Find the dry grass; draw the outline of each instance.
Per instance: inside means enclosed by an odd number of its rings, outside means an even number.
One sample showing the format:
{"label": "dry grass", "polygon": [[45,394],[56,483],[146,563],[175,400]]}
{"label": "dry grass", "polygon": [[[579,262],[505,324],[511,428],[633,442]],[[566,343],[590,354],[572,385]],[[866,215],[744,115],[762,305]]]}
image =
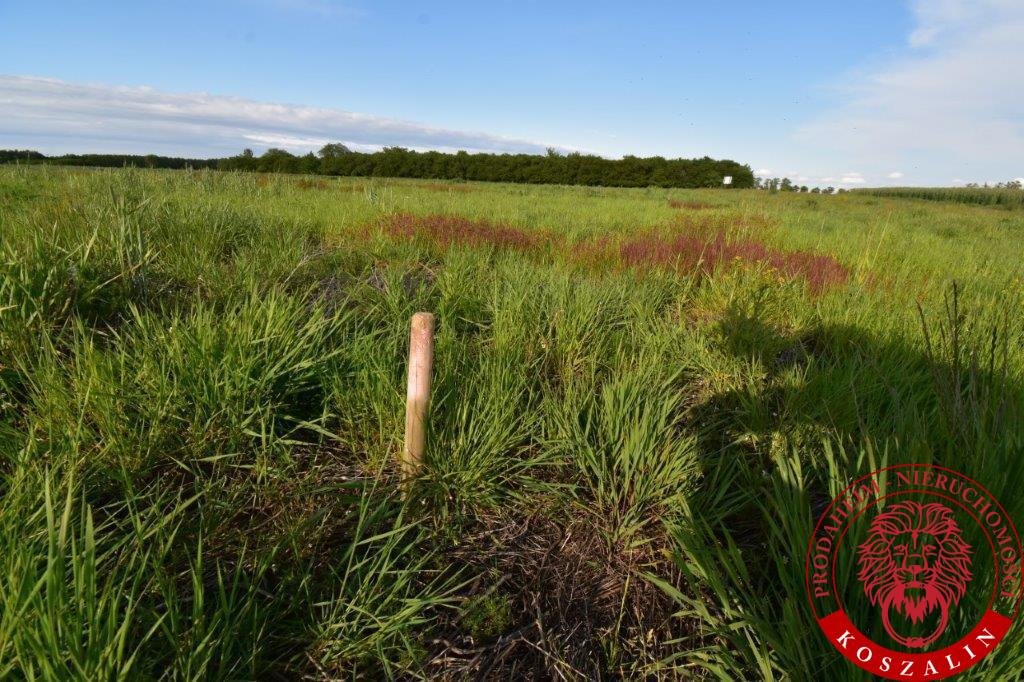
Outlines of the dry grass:
{"label": "dry grass", "polygon": [[462,184],[429,182],[427,183],[414,183],[413,186],[419,189],[436,192],[465,194],[475,192],[474,188],[470,186]]}
{"label": "dry grass", "polygon": [[[476,530],[465,534],[447,558],[481,579],[469,585],[461,597],[469,604],[484,597],[507,603],[514,618],[498,636],[473,636],[458,618],[449,624],[450,633],[437,638],[429,666],[432,677],[446,679],[584,680],[642,676],[643,668],[669,653],[660,644],[690,633],[690,623],[672,617],[674,606],[668,595],[639,576],[648,571],[678,584],[680,576],[666,556],[664,542],[644,544],[638,547],[609,547],[593,521],[540,509],[525,517],[494,516],[480,521]],[[618,642],[622,649],[610,651],[606,645],[610,641]]]}
{"label": "dry grass", "polygon": [[668,202],[670,207],[677,209],[696,210],[705,210],[719,208],[716,205],[694,201],[687,201],[670,199]]}
{"label": "dry grass", "polygon": [[326,190],[332,187],[331,183],[324,179],[320,178],[311,178],[303,177],[295,182],[295,186],[304,190]]}

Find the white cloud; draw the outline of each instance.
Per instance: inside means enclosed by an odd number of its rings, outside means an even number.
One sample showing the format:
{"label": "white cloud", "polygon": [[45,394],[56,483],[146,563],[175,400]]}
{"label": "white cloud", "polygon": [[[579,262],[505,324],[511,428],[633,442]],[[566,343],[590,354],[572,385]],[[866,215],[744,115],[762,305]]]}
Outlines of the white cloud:
{"label": "white cloud", "polygon": [[908,44],[915,48],[927,48],[955,34],[975,31],[990,21],[993,12],[1012,12],[1019,8],[1019,0],[913,0],[912,5],[916,26],[908,38]]}
{"label": "white cloud", "polygon": [[1024,3],[1020,0],[919,0],[912,5],[916,26],[908,38],[911,48],[878,68],[848,74],[839,85],[840,105],[798,130],[797,139],[830,155],[840,156],[880,175],[888,168],[915,164],[915,176],[933,182],[952,175],[1009,177],[1024,156],[1024,92],[1020,74],[1024,72]]}
{"label": "white cloud", "polygon": [[300,137],[289,135],[254,133],[247,133],[242,135],[244,139],[263,145],[281,148],[296,149],[316,149],[332,141],[327,138],[318,138]]}
{"label": "white cloud", "polygon": [[765,168],[754,170],[754,174],[759,177],[772,177],[772,170]]}
{"label": "white cloud", "polygon": [[887,178],[892,179],[899,179],[904,177],[904,173],[897,171],[893,171],[893,172],[888,173]]}
{"label": "white cloud", "polygon": [[866,180],[862,174],[858,172],[847,172],[837,181],[841,184],[865,184]]}
{"label": "white cloud", "polygon": [[235,153],[247,146],[274,146],[305,153],[329,141],[340,141],[357,149],[370,150],[390,145],[422,149],[541,153],[550,145],[487,133],[461,131],[335,109],[262,102],[241,98],[199,93],[170,93],[151,88],[72,83],[51,78],[0,75],[0,147],[31,148],[46,152],[154,152],[186,156],[212,156]]}

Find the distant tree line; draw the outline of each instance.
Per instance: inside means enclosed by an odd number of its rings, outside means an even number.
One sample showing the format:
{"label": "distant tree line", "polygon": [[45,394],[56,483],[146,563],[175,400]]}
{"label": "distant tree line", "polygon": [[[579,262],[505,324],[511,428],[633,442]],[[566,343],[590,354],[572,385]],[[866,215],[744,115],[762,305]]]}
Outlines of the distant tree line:
{"label": "distant tree line", "polygon": [[546,155],[516,154],[419,152],[399,147],[388,147],[378,152],[366,153],[354,152],[339,143],[325,145],[317,154],[296,156],[282,149],[270,149],[258,157],[247,149],[240,155],[221,160],[218,167],[225,170],[239,170],[369,177],[394,177],[549,184],[634,187],[721,187],[725,176],[731,176],[733,187],[754,187],[754,175],[749,167],[730,160],[715,160],[708,157],[697,159],[666,159],[662,157],[609,159],[577,153],[559,154],[550,149]]}
{"label": "distant tree line", "polygon": [[0,150],[0,163],[13,163],[24,162],[28,163],[45,161],[46,157],[39,152],[30,150]]}
{"label": "distant tree line", "polygon": [[755,179],[750,167],[730,160],[717,160],[706,157],[695,159],[668,159],[661,157],[611,159],[577,153],[560,154],[550,149],[546,155],[514,154],[419,152],[398,147],[388,147],[378,152],[366,153],[354,152],[340,143],[326,144],[317,154],[295,155],[285,150],[272,148],[258,156],[248,149],[236,156],[220,159],[182,159],[156,156],[108,155],[87,154],[50,157],[31,151],[0,151],[0,163],[19,162],[111,167],[130,166],[160,168],[217,168],[223,170],[371,177],[393,177],[550,184],[631,187],[721,187],[725,177],[732,176],[732,187],[749,188],[755,187]]}
{"label": "distant tree line", "polygon": [[824,188],[816,187],[809,188],[807,185],[798,185],[794,183],[788,178],[757,178],[755,181],[755,187],[759,189],[763,189],[773,193],[776,192],[798,192],[820,194],[825,194],[842,193],[847,191],[841,188],[837,190],[832,185]]}
{"label": "distant tree line", "polygon": [[217,168],[220,159],[196,159],[160,156],[156,155],[94,154],[69,154],[57,156],[46,156],[39,152],[30,150],[0,150],[0,163],[32,163],[73,166],[110,167],[123,167],[127,166],[170,169],[199,168]]}

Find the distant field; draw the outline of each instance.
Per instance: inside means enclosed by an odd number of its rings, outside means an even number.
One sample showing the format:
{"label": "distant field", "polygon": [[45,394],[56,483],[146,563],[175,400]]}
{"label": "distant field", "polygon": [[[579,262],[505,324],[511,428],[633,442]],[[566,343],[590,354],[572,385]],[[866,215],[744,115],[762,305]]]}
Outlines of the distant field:
{"label": "distant field", "polygon": [[[610,189],[175,171],[93,170],[0,166],[0,678],[29,679],[439,679],[864,679],[820,634],[804,598],[804,556],[817,514],[850,479],[887,463],[932,461],[970,473],[1024,523],[1024,212],[851,193],[831,196],[740,190]],[[425,471],[404,501],[397,486],[409,317],[421,309],[438,315],[434,394]],[[1012,679],[1024,674],[1024,635],[1018,626],[968,679]],[[957,618],[968,622],[991,586],[981,571]]]}
{"label": "distant field", "polygon": [[1024,189],[1019,188],[973,187],[933,188],[919,187],[907,187],[903,188],[875,188],[856,191],[860,193],[883,197],[919,199],[935,201],[941,201],[1004,207],[1009,208],[1024,208]]}

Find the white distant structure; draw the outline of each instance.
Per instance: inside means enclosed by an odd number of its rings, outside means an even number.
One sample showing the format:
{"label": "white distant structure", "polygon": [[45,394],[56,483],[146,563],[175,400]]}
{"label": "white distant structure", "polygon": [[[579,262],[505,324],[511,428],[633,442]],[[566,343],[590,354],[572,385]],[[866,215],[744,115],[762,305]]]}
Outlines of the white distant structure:
{"label": "white distant structure", "polygon": [[732,184],[733,178],[732,176],[724,176],[723,181],[723,185],[724,185],[728,186]]}

